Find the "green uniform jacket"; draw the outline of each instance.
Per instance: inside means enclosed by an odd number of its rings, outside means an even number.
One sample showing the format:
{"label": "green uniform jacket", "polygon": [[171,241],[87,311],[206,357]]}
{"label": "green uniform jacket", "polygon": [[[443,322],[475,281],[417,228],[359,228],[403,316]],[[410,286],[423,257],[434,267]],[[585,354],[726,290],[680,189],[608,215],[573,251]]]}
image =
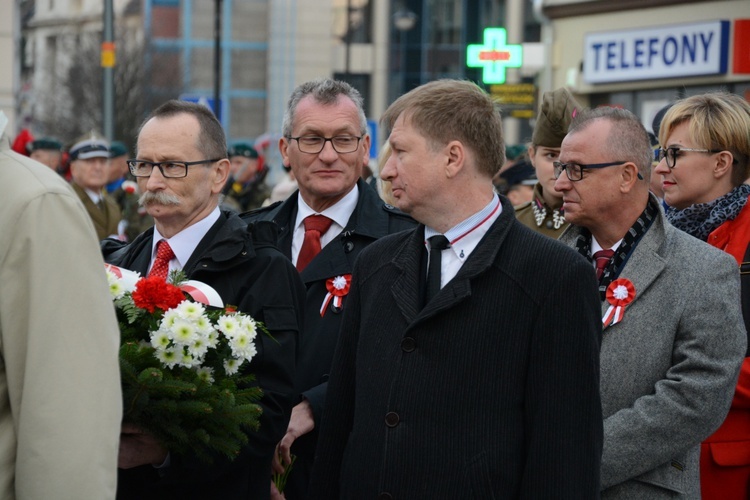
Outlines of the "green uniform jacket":
{"label": "green uniform jacket", "polygon": [[[515,207],[516,213],[516,218],[523,224],[533,230],[550,237],[557,239],[570,224],[565,221],[561,209],[562,204],[551,208],[546,205],[543,198],[541,185],[537,183],[534,188],[534,198],[529,202]],[[537,213],[540,214],[540,219],[537,221]],[[542,219],[541,214],[545,214]],[[535,206],[537,210],[535,214]]]}

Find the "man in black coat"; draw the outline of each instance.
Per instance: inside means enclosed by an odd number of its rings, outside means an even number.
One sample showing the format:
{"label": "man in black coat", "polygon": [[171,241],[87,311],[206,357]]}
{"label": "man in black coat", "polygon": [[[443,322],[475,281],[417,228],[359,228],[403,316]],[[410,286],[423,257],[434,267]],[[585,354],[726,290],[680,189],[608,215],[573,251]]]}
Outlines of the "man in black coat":
{"label": "man in black coat", "polygon": [[262,390],[260,428],[250,435],[250,442],[232,462],[218,456],[210,466],[197,461],[195,457],[170,453],[148,434],[124,423],[120,442],[118,498],[146,499],[185,498],[257,499],[270,497],[268,482],[275,445],[285,432],[293,401],[293,385],[299,332],[302,324],[303,286],[295,269],[275,247],[275,233],[264,236],[270,225],[249,227],[238,215],[218,209],[219,196],[229,170],[224,133],[218,121],[206,107],[179,101],[169,101],[156,110],[140,129],[137,146],[137,159],[129,165],[143,193],[141,201],[155,221],[155,226],[142,233],[130,245],[107,239],[102,246],[106,262],[146,274],[154,264],[157,244],[167,241],[173,252],[168,269],[182,269],[189,279],[203,282],[214,288],[225,303],[237,306],[238,311],[248,314],[266,326],[273,338],[258,334],[255,341],[258,352],[246,369],[253,374]]}
{"label": "man in black coat", "polygon": [[382,179],[390,181],[397,205],[421,223],[416,229],[381,238],[364,250],[358,259],[331,372],[309,497],[322,500],[373,498],[445,499],[478,498],[598,499],[602,433],[599,385],[600,308],[593,268],[586,260],[558,242],[530,231],[517,221],[510,203],[493,192],[492,178],[504,161],[501,119],[490,97],[470,81],[440,80],[416,88],[393,103],[382,117],[393,152],[382,171]]}
{"label": "man in black coat", "polygon": [[[289,500],[306,498],[310,471],[312,466],[331,362],[338,337],[342,311],[346,310],[354,260],[366,246],[385,235],[413,227],[415,223],[411,218],[381,200],[373,189],[361,180],[362,169],[369,161],[370,138],[367,134],[362,98],[356,90],[344,82],[327,79],[303,83],[292,92],[284,119],[280,148],[284,164],[291,167],[300,188],[285,201],[242,215],[246,221],[275,221],[280,228],[279,247],[301,269],[300,275],[307,288],[305,307],[305,323],[301,340],[295,388],[300,396],[292,414],[287,433],[278,445],[282,461],[288,463],[291,453],[297,457],[288,480],[285,496]],[[307,215],[322,214],[332,220],[330,228],[320,237],[322,249],[303,269],[299,256],[304,245],[304,220]]]}

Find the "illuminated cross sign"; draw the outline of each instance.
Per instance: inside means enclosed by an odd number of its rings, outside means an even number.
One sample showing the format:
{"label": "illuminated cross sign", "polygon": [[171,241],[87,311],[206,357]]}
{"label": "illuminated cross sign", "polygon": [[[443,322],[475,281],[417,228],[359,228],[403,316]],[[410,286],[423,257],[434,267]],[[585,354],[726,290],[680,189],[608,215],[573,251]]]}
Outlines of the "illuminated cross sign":
{"label": "illuminated cross sign", "polygon": [[467,67],[483,68],[483,75],[482,79],[485,84],[504,84],[506,77],[506,68],[517,68],[522,66],[522,45],[508,45],[506,28],[485,28],[484,33],[484,43],[468,45],[467,50]]}

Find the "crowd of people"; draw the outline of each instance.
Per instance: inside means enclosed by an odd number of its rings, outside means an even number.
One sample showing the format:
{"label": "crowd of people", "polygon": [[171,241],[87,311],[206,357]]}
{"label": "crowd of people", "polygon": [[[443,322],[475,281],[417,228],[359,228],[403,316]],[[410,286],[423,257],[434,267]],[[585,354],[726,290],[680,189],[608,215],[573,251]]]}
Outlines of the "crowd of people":
{"label": "crowd of people", "polygon": [[[498,107],[484,90],[469,81],[439,80],[415,88],[392,103],[380,119],[388,138],[375,165],[371,165],[364,101],[358,91],[343,81],[322,79],[301,83],[289,97],[278,145],[286,178],[272,189],[263,152],[245,142],[228,145],[221,124],[207,107],[171,100],[154,110],[142,123],[133,150],[91,132],[65,149],[51,137],[27,142],[23,155],[13,151],[0,113],[0,277],[5,289],[0,294],[0,454],[8,465],[0,473],[1,498],[244,499],[473,498],[746,499],[750,493],[750,369],[747,332],[750,320],[750,104],[740,97],[721,91],[681,98],[663,110],[651,136],[635,113],[614,107],[583,108],[565,88],[544,93],[529,146],[506,147]],[[148,431],[124,421],[117,360],[118,326],[106,289],[104,262],[148,276],[176,270],[215,289],[223,301],[263,323],[269,334],[255,338],[257,354],[246,368],[262,391],[260,424],[236,457],[203,462],[189,452],[170,450]],[[286,477],[281,491],[272,476]]]}

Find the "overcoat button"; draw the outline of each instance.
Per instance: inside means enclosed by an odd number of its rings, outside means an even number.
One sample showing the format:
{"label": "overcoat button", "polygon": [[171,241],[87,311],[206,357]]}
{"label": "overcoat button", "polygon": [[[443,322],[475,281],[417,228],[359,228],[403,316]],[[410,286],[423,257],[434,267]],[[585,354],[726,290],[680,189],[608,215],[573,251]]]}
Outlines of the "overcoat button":
{"label": "overcoat button", "polygon": [[409,353],[414,351],[416,347],[416,344],[415,339],[409,337],[405,337],[401,342],[401,347],[404,352],[409,352]]}
{"label": "overcoat button", "polygon": [[393,500],[394,497],[390,493],[384,492],[380,494],[379,493],[378,500]]}
{"label": "overcoat button", "polygon": [[391,428],[397,426],[399,423],[399,415],[394,412],[390,412],[386,414],[385,419],[386,425]]}
{"label": "overcoat button", "polygon": [[352,241],[347,241],[344,246],[344,249],[345,253],[349,253],[352,251],[353,251],[355,245],[354,244]]}

